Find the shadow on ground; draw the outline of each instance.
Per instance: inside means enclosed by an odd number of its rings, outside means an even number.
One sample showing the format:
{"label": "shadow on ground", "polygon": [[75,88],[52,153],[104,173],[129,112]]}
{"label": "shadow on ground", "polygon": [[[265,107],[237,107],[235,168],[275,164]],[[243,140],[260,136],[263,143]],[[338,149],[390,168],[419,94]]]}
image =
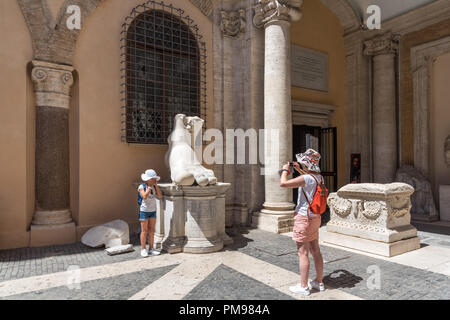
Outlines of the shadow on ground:
{"label": "shadow on ground", "polygon": [[332,288],[336,289],[347,288],[353,288],[359,283],[364,280],[363,278],[356,275],[346,270],[335,270],[330,274],[324,277],[323,281],[326,286]]}

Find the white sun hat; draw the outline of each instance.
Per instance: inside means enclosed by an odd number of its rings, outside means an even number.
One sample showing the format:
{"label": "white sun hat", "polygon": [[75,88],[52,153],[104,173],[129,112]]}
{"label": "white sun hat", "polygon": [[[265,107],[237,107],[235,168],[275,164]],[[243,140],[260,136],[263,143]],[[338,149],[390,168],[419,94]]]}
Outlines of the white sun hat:
{"label": "white sun hat", "polygon": [[142,181],[146,182],[152,179],[156,179],[158,182],[160,179],[160,178],[154,170],[150,169],[151,170],[146,170],[145,173],[141,174],[141,177]]}

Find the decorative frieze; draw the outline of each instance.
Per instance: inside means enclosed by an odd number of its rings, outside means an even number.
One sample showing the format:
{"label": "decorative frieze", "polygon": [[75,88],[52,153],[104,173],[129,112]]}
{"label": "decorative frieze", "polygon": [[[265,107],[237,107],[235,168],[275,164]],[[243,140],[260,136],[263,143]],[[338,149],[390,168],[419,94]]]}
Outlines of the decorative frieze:
{"label": "decorative frieze", "polygon": [[304,0],[258,0],[255,7],[255,15],[253,21],[254,25],[259,28],[264,27],[267,23],[281,20],[291,22],[299,21],[302,16],[301,6]]}
{"label": "decorative frieze", "polygon": [[234,37],[238,36],[241,33],[245,33],[246,25],[246,11],[242,9],[238,11],[227,11],[221,10],[221,18],[222,18],[220,27],[223,34],[227,36]]}
{"label": "decorative frieze", "polygon": [[370,56],[375,56],[385,54],[395,54],[398,52],[398,48],[399,36],[391,33],[384,33],[386,34],[379,35],[371,39],[364,42],[365,45],[364,54]]}

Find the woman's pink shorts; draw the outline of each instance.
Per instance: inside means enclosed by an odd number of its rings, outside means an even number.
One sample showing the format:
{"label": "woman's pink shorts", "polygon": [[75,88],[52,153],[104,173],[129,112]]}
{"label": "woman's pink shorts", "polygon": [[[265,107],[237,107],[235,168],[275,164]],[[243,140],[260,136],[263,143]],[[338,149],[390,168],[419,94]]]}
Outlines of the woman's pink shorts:
{"label": "woman's pink shorts", "polygon": [[295,212],[294,221],[294,226],[292,239],[297,242],[303,243],[318,240],[319,236],[319,229],[321,225],[321,216],[311,219],[308,217],[303,216]]}

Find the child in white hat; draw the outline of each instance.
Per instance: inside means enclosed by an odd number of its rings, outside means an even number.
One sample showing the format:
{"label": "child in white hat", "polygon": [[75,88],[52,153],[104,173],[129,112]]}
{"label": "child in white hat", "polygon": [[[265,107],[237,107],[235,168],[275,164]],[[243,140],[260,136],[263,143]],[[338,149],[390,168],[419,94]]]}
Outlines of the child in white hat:
{"label": "child in white hat", "polygon": [[[150,169],[141,175],[141,178],[144,183],[138,187],[138,202],[140,205],[139,219],[141,226],[141,230],[140,239],[142,248],[141,253],[141,257],[147,257],[149,254],[154,255],[158,255],[161,253],[153,248],[154,242],[154,235],[156,219],[156,198],[160,199],[162,198],[162,194],[158,185],[159,177],[154,170]],[[149,246],[149,252],[146,248],[147,236],[148,234]]]}

